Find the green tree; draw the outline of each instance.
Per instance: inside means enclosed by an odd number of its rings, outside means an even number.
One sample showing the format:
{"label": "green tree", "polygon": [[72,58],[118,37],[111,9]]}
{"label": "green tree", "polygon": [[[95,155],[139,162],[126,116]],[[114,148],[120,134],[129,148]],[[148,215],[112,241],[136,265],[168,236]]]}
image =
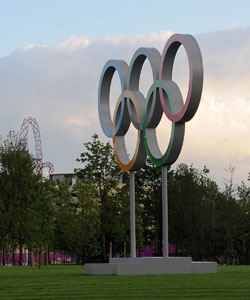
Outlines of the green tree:
{"label": "green tree", "polygon": [[76,195],[76,201],[77,211],[73,222],[74,238],[73,244],[75,253],[78,259],[81,263],[87,258],[95,257],[99,254],[100,250],[99,240],[100,224],[100,220],[99,216],[100,212],[100,208],[98,203],[98,199],[94,198],[95,188],[94,183],[88,181],[87,183],[83,183],[78,179],[74,187],[74,191]]}
{"label": "green tree", "polygon": [[72,200],[72,191],[69,182],[57,182],[57,190],[54,205],[54,209],[55,211],[53,229],[54,227],[53,240],[53,247],[54,253],[59,252],[62,254],[68,254],[72,253],[73,249],[73,239],[74,231],[72,225],[74,221],[76,214],[76,204]]}
{"label": "green tree", "polygon": [[18,135],[13,132],[10,132],[6,139],[1,142],[0,149],[0,193],[3,221],[4,226],[2,226],[2,249],[3,255],[10,247],[14,250],[18,244],[20,251],[20,264],[22,264],[22,254],[23,246],[26,244],[28,235],[27,232],[27,221],[28,215],[27,213],[32,202],[35,196],[35,191],[34,186],[41,180],[41,176],[34,173],[36,164],[33,158],[29,154],[24,151],[19,142]]}
{"label": "green tree", "polygon": [[93,197],[98,199],[100,207],[100,215],[101,223],[100,227],[101,235],[101,245],[103,258],[106,260],[108,245],[112,237],[112,231],[116,217],[113,212],[118,204],[115,201],[120,178],[122,177],[122,172],[118,167],[110,143],[105,144],[100,141],[98,135],[94,134],[91,142],[84,143],[85,151],[80,154],[80,158],[76,160],[82,163],[83,167],[75,170],[76,175],[81,181],[87,180],[95,183],[95,188],[93,191]]}
{"label": "green tree", "polygon": [[201,172],[192,166],[188,166],[185,164],[179,164],[175,170],[169,191],[169,208],[170,230],[170,239],[176,246],[178,253],[182,255],[191,255],[196,260],[208,258],[215,254],[216,240],[215,234],[218,227],[218,221],[216,224],[216,209],[220,202],[225,199],[224,195],[220,192],[216,183],[208,177],[209,171],[205,166]]}
{"label": "green tree", "polygon": [[136,183],[136,201],[137,203],[136,208],[137,220],[136,218],[137,228],[137,242],[142,248],[148,246],[155,245],[155,254],[160,256],[162,253],[162,199],[161,187],[162,183],[161,176],[161,167],[155,166],[148,160],[146,161],[145,167],[138,171],[137,172],[135,177]]}
{"label": "green tree", "polygon": [[245,264],[250,264],[250,187],[248,187],[243,181],[237,188],[237,196],[238,202],[241,212],[241,219],[238,225],[240,225],[239,228],[240,231],[238,236],[237,243],[237,249],[239,253],[240,259],[240,263]]}
{"label": "green tree", "polygon": [[35,195],[31,204],[28,209],[28,218],[26,223],[27,225],[28,239],[27,244],[32,253],[33,249],[37,249],[39,267],[43,266],[44,255],[44,251],[46,251],[46,262],[48,267],[49,259],[48,260],[49,252],[49,248],[52,244],[53,238],[53,224],[55,216],[55,205],[56,191],[55,184],[47,179],[43,179],[34,186],[35,190]]}

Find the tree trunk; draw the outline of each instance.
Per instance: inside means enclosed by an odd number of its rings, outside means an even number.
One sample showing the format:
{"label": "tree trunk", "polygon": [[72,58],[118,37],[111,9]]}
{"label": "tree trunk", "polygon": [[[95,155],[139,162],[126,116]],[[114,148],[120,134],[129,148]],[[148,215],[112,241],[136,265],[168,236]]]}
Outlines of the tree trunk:
{"label": "tree trunk", "polygon": [[49,263],[49,257],[48,244],[46,246],[46,265],[48,269]]}
{"label": "tree trunk", "polygon": [[105,233],[102,233],[102,245],[103,257],[105,261],[106,259],[106,240]]}
{"label": "tree trunk", "polygon": [[19,254],[20,252],[19,259],[19,265],[22,266],[23,262],[23,248],[21,242],[19,245]]}
{"label": "tree trunk", "polygon": [[38,252],[37,251],[38,255],[38,265],[40,269],[41,267],[41,253],[40,248]]}
{"label": "tree trunk", "polygon": [[48,245],[47,244],[48,248],[48,260],[49,266],[51,264],[50,253],[50,249]]}
{"label": "tree trunk", "polygon": [[109,258],[112,258],[112,242],[110,242],[110,252],[109,250],[110,254],[109,252]]}
{"label": "tree trunk", "polygon": [[23,265],[26,266],[27,259],[25,246],[24,248],[23,246],[23,254],[24,256],[23,261]]}
{"label": "tree trunk", "polygon": [[34,252],[33,245],[31,245],[31,267],[34,268]]}
{"label": "tree trunk", "polygon": [[16,265],[15,256],[15,249],[13,246],[12,251],[12,265],[15,266]]}
{"label": "tree trunk", "polygon": [[126,257],[126,242],[124,242],[124,257]]}
{"label": "tree trunk", "polygon": [[44,262],[44,249],[41,249],[41,268],[43,268]]}
{"label": "tree trunk", "polygon": [[28,266],[31,266],[31,248],[29,245],[28,250]]}
{"label": "tree trunk", "polygon": [[3,262],[3,266],[5,266],[5,252],[4,243],[3,246],[2,256]]}

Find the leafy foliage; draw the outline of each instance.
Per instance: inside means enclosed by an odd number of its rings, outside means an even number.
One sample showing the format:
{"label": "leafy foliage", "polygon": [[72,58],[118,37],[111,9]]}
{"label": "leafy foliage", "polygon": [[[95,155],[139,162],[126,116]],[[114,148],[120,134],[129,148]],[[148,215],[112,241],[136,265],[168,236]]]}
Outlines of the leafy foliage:
{"label": "leafy foliage", "polygon": [[[89,259],[107,259],[112,245],[113,255],[129,255],[130,244],[129,193],[128,174],[123,173],[117,166],[111,145],[102,143],[96,134],[92,136],[92,141],[84,143],[84,149],[77,161],[82,163],[82,167],[75,170],[76,182],[73,187],[67,182],[51,182],[35,172],[36,161],[19,145],[18,136],[12,131],[0,145],[0,261],[6,262],[9,253],[14,253],[18,247],[20,252],[27,247],[30,253],[29,262],[32,266],[32,255],[35,251],[39,256],[39,265],[42,266],[50,251],[73,255],[80,264]],[[236,186],[233,181],[234,168],[230,166],[228,170],[230,180],[224,180],[225,188],[222,192],[216,182],[209,177],[209,169],[198,170],[191,165],[179,164],[174,170],[169,168],[168,173],[169,229],[170,244],[175,246],[177,256],[191,256],[195,260],[216,260],[220,263],[234,264],[238,263],[250,264],[250,188],[244,182]],[[162,230],[161,169],[146,161],[145,167],[136,173],[136,235],[137,249],[140,255],[146,247],[154,245],[154,255],[162,255]]]}

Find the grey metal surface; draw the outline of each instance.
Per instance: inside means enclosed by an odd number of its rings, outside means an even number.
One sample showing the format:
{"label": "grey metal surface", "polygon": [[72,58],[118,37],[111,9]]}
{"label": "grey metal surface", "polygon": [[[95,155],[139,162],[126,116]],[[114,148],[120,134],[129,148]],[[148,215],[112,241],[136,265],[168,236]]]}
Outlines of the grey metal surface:
{"label": "grey metal surface", "polygon": [[168,80],[172,81],[172,74],[175,57],[178,50],[181,45],[183,46],[186,52],[188,58],[189,66],[189,84],[187,96],[185,103],[181,110],[177,113],[170,113],[164,104],[163,95],[160,90],[160,95],[164,111],[169,119],[174,122],[185,122],[190,121],[196,112],[198,108],[200,101],[202,92],[203,84],[203,65],[201,53],[199,46],[197,42],[193,36],[188,34],[173,34],[168,40],[164,48],[161,59],[159,74],[159,80]]}
{"label": "grey metal surface", "polygon": [[[183,102],[180,90],[174,81],[169,81],[157,80],[150,88],[147,96],[145,105],[144,109],[143,120],[143,127],[144,143],[147,154],[152,163],[159,166],[162,165],[172,165],[177,159],[181,151],[184,139],[185,127],[185,123],[178,123],[172,122],[172,127],[171,134],[166,151],[163,154],[161,151],[158,143],[156,130],[162,116],[163,110],[158,91],[162,89],[164,97],[164,102],[168,108],[171,113],[177,112],[183,105]],[[153,98],[153,91],[157,91],[155,100],[154,104],[155,112],[157,112],[152,119],[148,123],[148,105],[150,108]]]}
{"label": "grey metal surface", "polygon": [[[122,96],[120,96],[117,102],[114,112],[114,118],[115,122],[113,122],[112,135],[114,151],[117,162],[120,168],[124,171],[130,171],[138,170],[145,165],[146,154],[147,155],[145,150],[142,132],[141,130],[137,130],[137,140],[135,150],[131,160],[127,151],[125,140],[125,135],[129,128],[131,121],[129,117],[128,110],[127,106],[124,107],[124,111],[116,134],[115,135],[116,121],[120,117],[120,112],[122,108],[122,102],[123,104]],[[139,95],[139,92],[135,92],[125,91],[124,96],[127,100],[125,101],[130,101],[132,106],[135,111],[136,118],[138,123],[141,123],[143,111],[144,99],[143,95]]]}
{"label": "grey metal surface", "polygon": [[127,82],[128,66],[126,62],[122,60],[108,60],[103,69],[100,77],[98,93],[98,106],[99,118],[101,126],[105,135],[110,138],[112,137],[112,123],[110,111],[110,93],[111,81],[116,70],[120,78],[121,88],[121,94],[122,100],[120,112],[118,117],[116,121],[115,134],[118,131],[124,111],[125,102],[124,97],[124,92],[127,88]]}
{"label": "grey metal surface", "polygon": [[184,263],[190,263],[192,262],[191,257],[165,257],[167,258],[161,257],[137,257],[135,258],[130,257],[126,258],[113,258],[109,259],[109,263],[112,264],[124,264],[122,263],[131,264],[141,264],[145,263],[150,264],[158,264],[170,262],[172,263],[174,262],[179,263],[183,262]]}
{"label": "grey metal surface", "polygon": [[[142,48],[137,49],[131,60],[129,67],[128,76],[128,89],[132,91],[139,91],[139,85],[140,77],[143,65],[147,58],[149,62],[151,67],[152,72],[153,82],[158,80],[159,75],[159,71],[161,56],[157,49],[153,48]],[[142,126],[137,121],[129,101],[128,103],[128,109],[130,118],[132,122],[136,129],[142,130]],[[153,118],[153,114],[155,109],[154,104],[156,96],[156,91],[154,91],[152,104],[150,110],[148,114],[148,123]]]}
{"label": "grey metal surface", "polygon": [[162,222],[163,230],[162,228],[163,234],[163,257],[166,258],[168,257],[168,202],[167,183],[167,172],[168,172],[167,168],[168,167],[163,165],[162,168]]}
{"label": "grey metal surface", "polygon": [[[192,263],[190,258],[168,258],[168,206],[167,183],[167,166],[172,164],[177,160],[182,148],[185,130],[185,123],[191,120],[198,108],[201,97],[203,82],[203,66],[201,53],[197,42],[191,35],[173,34],[166,43],[162,55],[154,48],[140,48],[134,53],[129,66],[122,60],[110,60],[105,64],[100,78],[98,96],[98,107],[100,123],[106,136],[112,137],[115,156],[119,167],[124,171],[130,171],[130,218],[131,240],[131,258],[115,260],[111,259],[109,264],[85,264],[85,274],[115,274],[119,275],[140,274],[169,274],[192,273],[216,273],[217,263]],[[162,201],[163,223],[163,258],[136,258],[135,211],[134,171],[143,168],[147,155],[154,165],[162,166]],[[189,83],[187,97],[183,100],[179,87],[172,79],[173,67],[176,54],[181,44],[184,48],[188,57],[189,67]],[[166,152],[162,153],[159,147],[156,134],[156,129],[160,122],[163,112],[172,123],[170,140]],[[139,89],[140,78],[143,65],[147,59],[150,63],[153,81],[146,98]],[[114,112],[113,120],[111,119],[110,108],[110,91],[112,78],[116,71],[119,75],[121,86],[121,94],[118,99]],[[124,137],[129,129],[131,122],[137,131],[137,138],[135,152],[129,157]]]}
{"label": "grey metal surface", "polygon": [[[98,107],[100,122],[105,135],[113,138],[114,150],[118,165],[123,171],[137,170],[144,166],[144,162],[146,158],[146,153],[154,164],[163,165],[171,165],[176,161],[181,151],[184,137],[184,123],[190,120],[194,115],[199,105],[201,97],[203,82],[203,66],[201,53],[198,44],[193,36],[185,34],[174,34],[167,41],[163,51],[162,56],[155,48],[140,48],[134,53],[129,66],[122,60],[109,60],[105,65],[101,74],[99,85],[98,98]],[[189,84],[187,96],[184,103],[179,89],[177,85],[172,79],[172,75],[175,57],[178,50],[182,44],[187,54],[189,65]],[[161,154],[156,137],[156,129],[162,116],[162,111],[172,123],[172,131],[168,149],[165,154]],[[153,82],[146,99],[139,89],[140,78],[143,65],[147,59],[150,63],[152,74]],[[110,110],[110,88],[114,72],[118,73],[121,84],[121,94],[118,100],[113,119],[111,119]],[[138,131],[138,138],[135,153],[130,161],[124,139],[131,122]],[[141,138],[143,131],[144,143]],[[158,159],[163,155],[163,159]],[[154,161],[153,157],[158,158]]]}
{"label": "grey metal surface", "polygon": [[130,235],[131,253],[131,257],[134,258],[136,257],[136,233],[135,218],[136,220],[135,213],[135,175],[133,171],[130,171],[129,175],[130,183]]}
{"label": "grey metal surface", "polygon": [[163,258],[158,257],[156,258],[148,258],[122,259],[111,259],[110,263],[100,264],[85,264],[85,275],[134,275],[157,274],[194,274],[217,273],[217,264],[214,262],[192,262],[190,257],[173,257]]}

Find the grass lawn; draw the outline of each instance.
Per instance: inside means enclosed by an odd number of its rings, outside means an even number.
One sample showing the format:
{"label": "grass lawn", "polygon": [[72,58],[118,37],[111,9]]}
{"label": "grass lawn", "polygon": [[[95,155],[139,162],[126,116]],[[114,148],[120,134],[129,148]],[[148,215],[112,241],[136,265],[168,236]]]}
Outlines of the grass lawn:
{"label": "grass lawn", "polygon": [[231,299],[235,300],[240,299],[250,299],[250,266],[228,266],[218,267],[218,274],[188,275],[153,275],[131,276],[90,276],[84,275],[84,271],[79,266],[71,265],[54,265],[47,268],[42,269],[26,267],[0,267],[0,299],[8,300],[9,299],[108,299],[196,299]]}

